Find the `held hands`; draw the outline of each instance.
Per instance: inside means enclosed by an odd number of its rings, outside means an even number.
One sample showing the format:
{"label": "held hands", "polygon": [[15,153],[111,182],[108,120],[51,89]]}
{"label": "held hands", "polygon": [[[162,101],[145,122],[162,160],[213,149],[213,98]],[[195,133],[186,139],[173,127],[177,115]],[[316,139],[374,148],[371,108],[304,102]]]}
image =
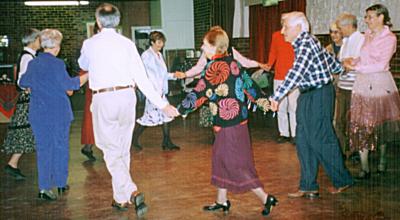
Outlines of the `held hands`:
{"label": "held hands", "polygon": [[354,66],[353,63],[354,59],[352,58],[347,58],[342,61],[343,66],[346,70],[347,71],[348,71],[354,70]]}
{"label": "held hands", "polygon": [[80,80],[80,86],[84,85],[88,80],[88,74],[86,73],[84,74],[83,74],[79,76]]}
{"label": "held hands", "polygon": [[269,98],[269,100],[271,104],[271,108],[270,109],[275,112],[278,111],[279,107],[279,103],[273,99],[271,98]]}
{"label": "held hands", "polygon": [[162,110],[167,116],[172,117],[176,117],[180,115],[177,109],[173,106],[169,104],[167,106],[162,109]]}
{"label": "held hands", "polygon": [[186,78],[186,74],[185,73],[180,71],[176,71],[174,74],[174,77],[180,79]]}
{"label": "held hands", "polygon": [[271,109],[271,107],[270,103],[267,98],[260,98],[256,100],[257,107],[258,105],[262,110],[265,113]]}
{"label": "held hands", "polygon": [[267,64],[259,63],[259,67],[264,70],[266,71],[270,71],[271,70],[271,66]]}

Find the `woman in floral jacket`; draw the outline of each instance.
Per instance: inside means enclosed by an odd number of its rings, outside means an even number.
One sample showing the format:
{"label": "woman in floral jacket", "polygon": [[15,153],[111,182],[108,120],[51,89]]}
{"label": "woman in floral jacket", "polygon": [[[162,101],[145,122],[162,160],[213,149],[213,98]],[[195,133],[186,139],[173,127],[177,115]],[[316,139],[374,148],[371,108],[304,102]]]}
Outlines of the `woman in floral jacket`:
{"label": "woman in floral jacket", "polygon": [[212,152],[212,172],[211,183],[216,186],[218,190],[216,202],[212,205],[203,207],[205,211],[212,211],[221,210],[228,212],[231,204],[227,198],[227,190],[236,193],[245,192],[251,190],[257,195],[264,205],[262,215],[268,215],[277,202],[275,197],[265,193],[254,166],[254,161],[247,124],[248,112],[248,102],[254,102],[265,111],[269,109],[269,101],[265,98],[261,98],[261,91],[255,84],[239,63],[226,54],[229,40],[224,30],[211,30],[205,34],[203,48],[205,54],[210,60],[193,92],[189,93],[178,108],[180,114],[187,114],[201,106],[204,102],[208,100],[213,119],[214,130],[216,134]]}

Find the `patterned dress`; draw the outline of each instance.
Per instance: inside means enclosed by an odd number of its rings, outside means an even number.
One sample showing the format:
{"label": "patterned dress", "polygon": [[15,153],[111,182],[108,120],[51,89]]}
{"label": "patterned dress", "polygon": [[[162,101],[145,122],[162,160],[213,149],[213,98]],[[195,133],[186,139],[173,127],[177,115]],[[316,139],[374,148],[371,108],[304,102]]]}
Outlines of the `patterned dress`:
{"label": "patterned dress", "polygon": [[237,193],[244,192],[262,186],[255,169],[252,149],[247,124],[249,102],[254,102],[263,109],[268,110],[269,103],[255,83],[237,61],[228,55],[221,57],[215,57],[207,64],[206,69],[202,72],[202,76],[198,83],[192,92],[190,92],[178,107],[179,112],[183,115],[193,111],[198,108],[207,101],[213,118],[214,131],[216,132],[212,153],[212,172],[211,183],[217,187],[227,189],[232,192]]}
{"label": "patterned dress", "polygon": [[[173,74],[167,72],[167,67],[164,61],[161,53],[155,51],[150,47],[141,55],[148,77],[152,84],[154,88],[162,98],[164,100],[168,102],[167,98],[168,90],[168,80],[176,80],[173,78]],[[152,103],[146,98],[144,113],[137,121],[140,125],[147,126],[154,126],[161,125],[170,122],[174,119],[165,114],[162,110]]]}
{"label": "patterned dress", "polygon": [[35,143],[31,127],[28,121],[29,105],[30,96],[29,92],[23,91],[19,94],[18,100],[16,104],[16,109],[14,114],[11,119],[3,146],[2,152],[7,154],[22,153],[29,153],[34,152]]}
{"label": "patterned dress", "polygon": [[[20,91],[16,105],[16,109],[13,115],[9,124],[6,136],[4,141],[2,150],[1,151],[7,154],[24,153],[30,153],[34,152],[35,148],[35,143],[33,133],[28,119],[30,96],[30,92],[20,89],[17,84],[18,91],[19,89]],[[20,68],[22,56],[33,57],[29,59],[33,59],[35,56],[30,51],[24,50],[19,57],[18,62],[17,72],[20,73]]]}

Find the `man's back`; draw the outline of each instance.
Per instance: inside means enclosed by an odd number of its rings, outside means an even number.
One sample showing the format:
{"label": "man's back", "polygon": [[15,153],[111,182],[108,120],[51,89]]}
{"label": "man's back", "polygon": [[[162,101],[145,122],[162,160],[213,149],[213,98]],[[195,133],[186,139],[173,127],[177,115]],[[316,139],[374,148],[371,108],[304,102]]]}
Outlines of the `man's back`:
{"label": "man's back", "polygon": [[119,34],[113,29],[103,29],[102,31],[91,38],[85,41],[81,52],[82,54],[78,62],[84,66],[87,65],[89,72],[90,88],[94,90],[116,86],[134,85],[133,76],[135,70],[136,62],[141,62],[140,57],[134,44],[134,43],[127,38]]}

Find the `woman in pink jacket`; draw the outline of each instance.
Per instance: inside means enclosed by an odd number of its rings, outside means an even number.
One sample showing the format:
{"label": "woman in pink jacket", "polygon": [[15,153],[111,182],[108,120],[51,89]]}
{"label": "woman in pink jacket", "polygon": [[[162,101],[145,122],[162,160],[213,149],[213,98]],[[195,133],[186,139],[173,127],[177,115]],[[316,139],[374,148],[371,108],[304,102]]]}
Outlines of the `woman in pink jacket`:
{"label": "woman in pink jacket", "polygon": [[368,164],[368,152],[379,148],[380,152],[380,161],[378,167],[378,173],[382,173],[386,171],[386,161],[385,157],[386,147],[386,143],[393,141],[396,136],[399,136],[400,126],[400,100],[399,93],[392,75],[389,71],[389,63],[396,50],[396,37],[390,30],[391,25],[390,20],[389,13],[386,7],[380,4],[376,4],[366,9],[365,21],[369,28],[365,33],[365,40],[358,58],[345,60],[344,65],[347,69],[354,70],[358,72],[353,89],[351,101],[350,138],[350,146],[352,150],[359,150],[361,158],[361,170],[357,178],[360,179],[368,179],[371,174]]}

